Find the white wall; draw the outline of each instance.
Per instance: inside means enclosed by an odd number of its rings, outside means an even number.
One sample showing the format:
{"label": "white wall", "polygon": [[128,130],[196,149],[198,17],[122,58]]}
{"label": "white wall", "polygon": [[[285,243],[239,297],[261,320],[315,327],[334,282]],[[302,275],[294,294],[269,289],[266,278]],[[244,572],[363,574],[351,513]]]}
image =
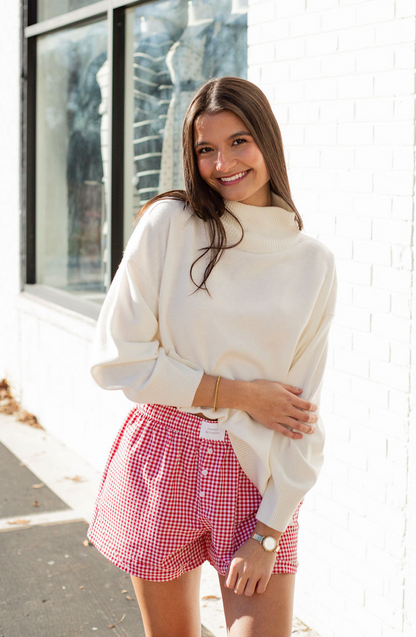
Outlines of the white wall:
{"label": "white wall", "polygon": [[413,264],[415,1],[294,0],[250,1],[249,54],[250,78],[261,86],[269,96],[282,129],[294,198],[305,222],[305,231],[327,244],[336,254],[339,283],[338,312],[331,339],[332,347],[326,381],[323,412],[329,435],[324,472],[315,490],[309,495],[302,518],[301,566],[298,578],[297,615],[326,637],[380,637],[415,634],[415,580],[409,580],[415,569],[415,522],[409,508],[409,498],[415,499],[415,423],[411,434],[409,419]]}

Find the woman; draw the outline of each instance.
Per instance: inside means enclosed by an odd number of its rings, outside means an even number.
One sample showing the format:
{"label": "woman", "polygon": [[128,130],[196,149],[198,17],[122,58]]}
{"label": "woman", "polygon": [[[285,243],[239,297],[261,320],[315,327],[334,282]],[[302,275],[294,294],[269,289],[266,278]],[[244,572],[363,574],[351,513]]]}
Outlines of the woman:
{"label": "woman", "polygon": [[315,482],[322,462],[324,434],[317,408],[326,359],[328,332],[335,311],[336,281],[333,255],[322,243],[301,233],[302,221],[291,198],[279,128],[266,97],[254,84],[238,78],[227,77],[208,81],[197,92],[188,109],[182,130],[185,192],[175,191],[153,198],[144,208],[142,217],[131,238],[100,314],[94,347],[92,375],[101,388],[121,389],[135,404],[112,447],[88,537],[115,564],[131,574],[147,636],[194,637],[200,634],[199,585],[201,565],[207,558],[219,573],[228,632],[232,636],[287,637],[291,632],[299,505]]}

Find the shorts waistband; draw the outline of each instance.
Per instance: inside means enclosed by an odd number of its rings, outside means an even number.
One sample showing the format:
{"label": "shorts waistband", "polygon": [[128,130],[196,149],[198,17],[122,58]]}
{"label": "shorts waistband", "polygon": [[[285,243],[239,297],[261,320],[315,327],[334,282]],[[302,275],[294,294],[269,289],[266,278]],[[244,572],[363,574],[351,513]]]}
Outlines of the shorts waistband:
{"label": "shorts waistband", "polygon": [[[138,412],[146,416],[147,418],[167,427],[171,428],[195,439],[200,439],[201,423],[205,422],[211,425],[217,424],[215,421],[207,420],[201,418],[193,414],[187,412],[183,412],[172,406],[159,405],[155,404],[137,404],[136,408]],[[229,440],[226,430],[224,441],[211,441],[214,442],[219,442],[223,443]]]}

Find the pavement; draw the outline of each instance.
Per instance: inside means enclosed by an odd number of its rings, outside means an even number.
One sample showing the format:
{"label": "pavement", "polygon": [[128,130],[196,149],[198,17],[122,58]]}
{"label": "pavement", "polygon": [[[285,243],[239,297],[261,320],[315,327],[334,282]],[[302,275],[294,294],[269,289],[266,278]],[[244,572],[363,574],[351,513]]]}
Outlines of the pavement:
{"label": "pavement", "polygon": [[[91,634],[103,637],[145,637],[140,614],[129,576],[106,560],[87,540],[86,533],[99,485],[100,473],[46,431],[18,422],[14,416],[0,414],[0,637],[80,637]],[[201,637],[227,637],[219,584],[215,570],[206,562],[203,567],[200,596],[201,618]],[[307,637],[320,637],[294,618],[292,635]]]}

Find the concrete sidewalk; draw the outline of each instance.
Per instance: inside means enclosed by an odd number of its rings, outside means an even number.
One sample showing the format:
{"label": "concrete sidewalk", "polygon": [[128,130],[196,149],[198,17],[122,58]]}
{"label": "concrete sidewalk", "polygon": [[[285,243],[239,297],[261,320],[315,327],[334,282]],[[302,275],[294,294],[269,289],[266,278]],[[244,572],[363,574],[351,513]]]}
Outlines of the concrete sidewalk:
{"label": "concrete sidewalk", "polygon": [[[85,634],[120,637],[144,637],[140,613],[129,576],[106,560],[86,539],[86,532],[98,489],[100,473],[45,431],[18,422],[14,417],[0,414],[0,569],[0,637],[78,637]],[[200,598],[202,624],[201,637],[227,637],[220,592],[216,571],[206,562],[203,567]],[[292,634],[314,637],[314,633],[295,619]]]}

